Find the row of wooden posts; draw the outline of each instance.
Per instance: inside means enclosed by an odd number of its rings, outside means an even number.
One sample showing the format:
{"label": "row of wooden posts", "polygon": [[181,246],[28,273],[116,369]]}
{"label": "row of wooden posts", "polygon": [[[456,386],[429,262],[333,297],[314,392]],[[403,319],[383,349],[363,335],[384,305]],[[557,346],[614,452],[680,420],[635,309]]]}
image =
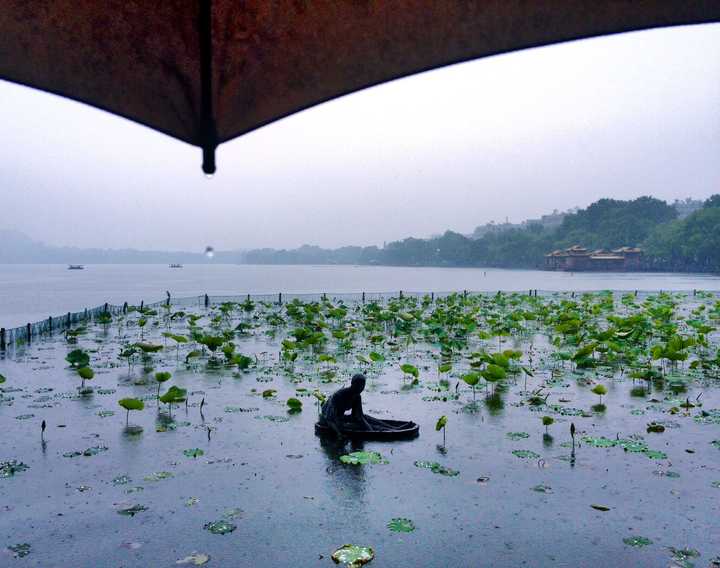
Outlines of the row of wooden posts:
{"label": "row of wooden posts", "polygon": [[[64,316],[54,318],[50,315],[47,320],[48,326],[47,331],[49,335],[52,335],[56,327],[56,326],[62,329],[69,329],[72,323],[72,313],[70,311]],[[0,328],[0,349],[5,349],[8,345],[8,333],[6,328]],[[26,323],[26,339],[27,343],[32,343],[32,323]],[[81,319],[85,322],[88,318],[88,309],[86,308]],[[109,304],[105,302],[103,309],[104,312],[108,312],[109,308]],[[127,314],[127,301],[123,307],[123,312]]]}

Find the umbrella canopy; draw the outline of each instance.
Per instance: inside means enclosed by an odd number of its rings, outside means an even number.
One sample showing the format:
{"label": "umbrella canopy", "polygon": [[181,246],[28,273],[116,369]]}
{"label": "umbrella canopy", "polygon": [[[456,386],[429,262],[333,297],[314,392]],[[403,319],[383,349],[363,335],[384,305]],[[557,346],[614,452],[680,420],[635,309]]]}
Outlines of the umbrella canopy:
{"label": "umbrella canopy", "polygon": [[205,173],[214,173],[216,146],[289,114],[348,93],[406,75],[485,56],[575,39],[648,28],[720,21],[720,0],[156,0],[3,0],[0,16],[0,78],[55,93],[123,116],[203,149]]}

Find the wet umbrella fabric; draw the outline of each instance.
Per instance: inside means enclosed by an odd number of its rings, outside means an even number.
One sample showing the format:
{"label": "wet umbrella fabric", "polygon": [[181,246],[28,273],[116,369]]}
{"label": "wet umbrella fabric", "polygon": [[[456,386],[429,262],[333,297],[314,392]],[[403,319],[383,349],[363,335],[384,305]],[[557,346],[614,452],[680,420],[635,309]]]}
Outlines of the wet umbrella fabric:
{"label": "wet umbrella fabric", "polygon": [[592,36],[656,27],[719,21],[720,0],[615,0],[604,2],[593,0],[394,0],[157,0],[4,0],[0,14],[0,78],[72,98],[130,119],[204,149],[204,171],[213,173],[215,146],[307,107],[369,86],[436,67],[508,51]]}

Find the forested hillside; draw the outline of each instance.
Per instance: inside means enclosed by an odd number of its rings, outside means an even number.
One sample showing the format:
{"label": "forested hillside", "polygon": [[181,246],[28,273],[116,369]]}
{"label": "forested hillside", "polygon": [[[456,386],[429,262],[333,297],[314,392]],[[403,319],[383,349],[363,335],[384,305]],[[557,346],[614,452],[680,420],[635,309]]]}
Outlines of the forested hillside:
{"label": "forested hillside", "polygon": [[451,231],[430,239],[410,238],[389,243],[384,247],[347,247],[331,250],[306,245],[297,249],[280,251],[269,249],[251,251],[245,254],[245,262],[263,264],[367,264],[413,266],[477,266],[519,268],[542,268],[546,252],[578,244],[593,249],[611,249],[623,246],[641,246],[645,251],[645,268],[653,270],[691,271],[720,271],[720,194],[706,200],[705,207],[683,220],[677,220],[677,211],[664,201],[648,196],[630,200],[602,199],[575,213],[567,215],[557,229],[551,231],[533,223],[523,228],[488,233],[478,239],[472,239]]}

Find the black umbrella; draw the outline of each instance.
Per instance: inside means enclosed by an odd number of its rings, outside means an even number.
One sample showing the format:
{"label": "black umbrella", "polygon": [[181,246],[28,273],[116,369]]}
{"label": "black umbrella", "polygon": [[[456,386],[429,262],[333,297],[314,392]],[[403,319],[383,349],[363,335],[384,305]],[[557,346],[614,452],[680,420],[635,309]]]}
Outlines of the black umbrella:
{"label": "black umbrella", "polygon": [[203,149],[203,171],[215,172],[215,147],[224,142],[303,109],[359,89],[418,72],[485,56],[575,39],[649,28],[720,21],[720,0],[35,0],[3,0],[0,6],[0,78],[55,93],[123,116]]}

